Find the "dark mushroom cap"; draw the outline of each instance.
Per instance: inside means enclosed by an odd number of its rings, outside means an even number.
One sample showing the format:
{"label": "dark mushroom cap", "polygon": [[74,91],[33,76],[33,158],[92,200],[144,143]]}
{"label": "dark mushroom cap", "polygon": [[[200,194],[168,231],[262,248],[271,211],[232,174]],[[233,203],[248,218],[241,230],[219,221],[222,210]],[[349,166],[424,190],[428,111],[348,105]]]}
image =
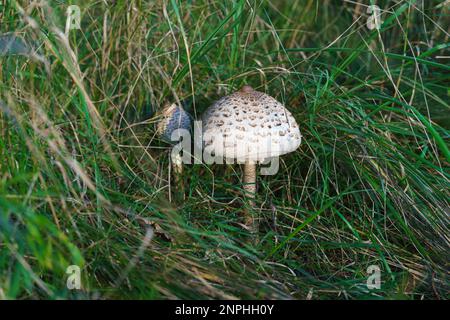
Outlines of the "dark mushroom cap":
{"label": "dark mushroom cap", "polygon": [[171,137],[173,132],[178,129],[183,129],[190,130],[191,126],[191,119],[189,114],[180,106],[175,103],[165,106],[161,113],[161,119],[158,123],[157,128],[157,132],[162,138],[168,142],[172,142]]}

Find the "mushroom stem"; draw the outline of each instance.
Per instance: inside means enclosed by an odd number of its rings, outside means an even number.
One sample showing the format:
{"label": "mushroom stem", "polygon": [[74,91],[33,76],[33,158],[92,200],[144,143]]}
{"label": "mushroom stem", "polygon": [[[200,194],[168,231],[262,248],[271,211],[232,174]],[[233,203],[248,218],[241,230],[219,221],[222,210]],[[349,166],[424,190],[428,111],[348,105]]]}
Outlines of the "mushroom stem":
{"label": "mushroom stem", "polygon": [[[256,163],[251,161],[246,161],[244,165],[244,188],[245,194],[249,199],[249,203],[253,208],[254,204],[254,200],[256,192]],[[251,233],[256,231],[255,220],[253,216],[252,209],[251,209],[247,211],[246,210],[245,225],[250,229]]]}
{"label": "mushroom stem", "polygon": [[244,188],[247,198],[248,196],[251,200],[255,197],[256,191],[256,162],[247,161],[244,165]]}
{"label": "mushroom stem", "polygon": [[185,192],[182,175],[183,175],[183,169],[182,158],[180,154],[173,154],[171,160],[172,164],[173,176],[174,178],[177,191],[178,191],[177,194],[181,195],[181,199],[179,200],[184,200],[185,195],[184,192]]}
{"label": "mushroom stem", "polygon": [[176,155],[172,155],[172,163],[175,175],[182,175],[183,171],[182,160],[182,158],[180,154],[174,154]]}

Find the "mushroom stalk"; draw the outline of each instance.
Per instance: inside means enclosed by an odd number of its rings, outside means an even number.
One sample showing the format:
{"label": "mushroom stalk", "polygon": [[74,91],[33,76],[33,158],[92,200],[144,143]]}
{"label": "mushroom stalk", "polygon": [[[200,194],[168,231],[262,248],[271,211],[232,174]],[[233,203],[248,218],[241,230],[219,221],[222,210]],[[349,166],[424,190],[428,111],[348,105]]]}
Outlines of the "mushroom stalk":
{"label": "mushroom stalk", "polygon": [[[245,194],[249,199],[249,203],[253,208],[254,204],[254,200],[256,192],[256,163],[251,161],[247,161],[244,165],[244,188]],[[255,221],[251,208],[249,211],[246,211],[245,221],[245,225],[249,228],[251,232],[255,232],[256,228]]]}
{"label": "mushroom stalk", "polygon": [[176,175],[177,175],[181,176],[183,172],[182,159],[181,155],[177,153],[176,154],[172,154],[172,164],[175,176]]}
{"label": "mushroom stalk", "polygon": [[185,198],[185,190],[183,182],[183,169],[182,158],[180,154],[176,153],[177,154],[172,154],[171,159],[172,165],[173,175],[175,182],[176,187],[177,185],[177,194],[181,197],[176,197],[180,200],[184,200]]}
{"label": "mushroom stalk", "polygon": [[245,165],[244,166],[244,188],[247,198],[248,196],[251,200],[255,198],[256,190],[256,163],[251,161],[246,161]]}

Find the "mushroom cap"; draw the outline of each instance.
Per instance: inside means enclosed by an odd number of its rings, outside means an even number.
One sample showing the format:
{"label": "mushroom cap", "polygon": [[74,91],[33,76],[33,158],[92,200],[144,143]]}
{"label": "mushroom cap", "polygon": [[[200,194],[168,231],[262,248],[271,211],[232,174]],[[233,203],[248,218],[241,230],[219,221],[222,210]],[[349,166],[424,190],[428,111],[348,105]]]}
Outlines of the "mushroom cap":
{"label": "mushroom cap", "polygon": [[207,109],[202,118],[203,130],[203,140],[205,147],[205,152],[228,159],[235,159],[239,162],[261,162],[269,158],[276,157],[296,150],[301,142],[301,136],[298,125],[292,115],[282,104],[272,97],[264,93],[255,90],[249,86],[244,86],[241,90],[220,99]]}
{"label": "mushroom cap", "polygon": [[175,103],[165,106],[161,112],[161,118],[157,125],[157,134],[161,136],[164,140],[168,142],[172,142],[171,137],[173,132],[178,129],[183,129],[190,130],[191,126],[191,119],[189,114],[182,107]]}

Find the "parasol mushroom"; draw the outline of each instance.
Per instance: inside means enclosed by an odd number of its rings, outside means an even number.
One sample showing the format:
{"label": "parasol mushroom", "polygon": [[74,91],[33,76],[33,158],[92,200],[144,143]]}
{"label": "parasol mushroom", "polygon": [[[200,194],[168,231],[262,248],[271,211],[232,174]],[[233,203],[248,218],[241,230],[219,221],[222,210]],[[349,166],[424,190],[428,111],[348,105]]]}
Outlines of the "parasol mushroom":
{"label": "parasol mushroom", "polygon": [[244,190],[252,205],[256,192],[256,165],[270,159],[296,150],[301,142],[301,136],[298,125],[292,115],[282,104],[272,97],[264,93],[255,90],[250,86],[246,85],[240,90],[217,101],[207,109],[202,118],[203,130],[203,142],[205,146],[205,152],[214,153],[216,157],[222,157],[226,159],[232,159],[244,164]]}

